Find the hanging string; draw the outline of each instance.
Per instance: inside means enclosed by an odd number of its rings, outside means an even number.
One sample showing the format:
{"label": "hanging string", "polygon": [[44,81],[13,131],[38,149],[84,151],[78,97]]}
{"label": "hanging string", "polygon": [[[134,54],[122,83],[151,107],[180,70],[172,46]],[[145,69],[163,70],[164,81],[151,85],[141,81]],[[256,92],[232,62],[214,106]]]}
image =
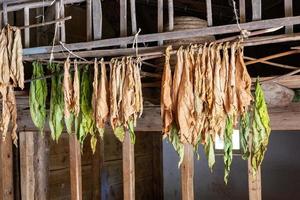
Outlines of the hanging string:
{"label": "hanging string", "polygon": [[239,17],[237,11],[236,4],[235,0],[232,0],[233,8],[236,22],[241,34],[241,39],[248,38],[251,34],[252,33],[246,30],[243,30],[240,25],[239,21]]}
{"label": "hanging string", "polygon": [[65,46],[63,42],[59,41],[61,42],[59,42],[62,47],[72,55],[75,57],[76,57],[84,61],[88,62],[88,60],[85,60],[87,59],[81,57],[78,55],[77,55],[70,50]]}
{"label": "hanging string", "polygon": [[141,31],[140,27],[138,31],[136,34],[135,34],[132,46],[132,48],[136,50],[136,57],[138,57],[138,36]]}

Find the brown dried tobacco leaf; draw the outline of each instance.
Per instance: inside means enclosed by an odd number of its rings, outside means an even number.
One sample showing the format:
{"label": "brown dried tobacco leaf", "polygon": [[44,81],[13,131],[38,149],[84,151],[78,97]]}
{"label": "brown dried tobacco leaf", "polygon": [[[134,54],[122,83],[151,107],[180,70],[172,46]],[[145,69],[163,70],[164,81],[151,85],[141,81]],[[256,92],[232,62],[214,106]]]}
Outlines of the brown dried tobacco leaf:
{"label": "brown dried tobacco leaf", "polygon": [[122,109],[123,115],[124,124],[127,128],[127,124],[135,112],[135,106],[134,108],[135,101],[134,96],[135,98],[134,91],[134,87],[135,81],[134,83],[133,68],[133,61],[131,57],[128,57],[126,61],[126,72],[124,84],[123,89]]}
{"label": "brown dried tobacco leaf", "polygon": [[239,114],[243,114],[247,109],[252,99],[251,92],[251,78],[249,74],[248,73],[243,57],[243,47],[239,45],[237,50],[236,67],[236,90],[237,102]]}
{"label": "brown dried tobacco leaf", "polygon": [[72,110],[76,118],[77,117],[78,117],[80,110],[80,83],[79,78],[78,65],[76,59],[74,62],[74,72],[73,89],[72,106]]}
{"label": "brown dried tobacco leaf", "polygon": [[98,86],[98,92],[96,109],[97,113],[96,118],[96,126],[100,134],[101,138],[103,138],[104,129],[105,127],[105,123],[109,114],[108,97],[108,82],[106,72],[106,68],[103,58],[101,61],[101,75],[100,82]]}
{"label": "brown dried tobacco leaf", "polygon": [[97,121],[97,103],[99,94],[98,91],[98,63],[97,59],[95,59],[94,64],[94,74],[93,85],[92,102],[93,115],[95,120]]}
{"label": "brown dried tobacco leaf", "polygon": [[118,124],[119,120],[118,107],[117,95],[118,91],[116,77],[116,69],[118,66],[118,61],[116,60],[112,60],[110,63],[110,80],[109,84],[110,98],[110,119],[112,128],[114,129],[118,126],[121,124]]}
{"label": "brown dried tobacco leaf", "polygon": [[[173,109],[173,113],[176,113],[177,111],[178,92],[181,80],[182,74],[184,62],[183,51],[183,47],[180,47],[177,52],[177,60],[174,72],[173,78],[173,82],[172,91],[173,91],[172,96]],[[178,123],[177,117],[175,114],[175,119]]]}
{"label": "brown dried tobacco leaf", "polygon": [[4,84],[5,85],[9,84],[10,74],[9,63],[8,52],[7,45],[8,43],[6,35],[6,28],[2,29],[0,37],[0,84]]}
{"label": "brown dried tobacco leaf", "polygon": [[7,100],[7,104],[9,109],[9,111],[11,115],[12,130],[11,134],[14,145],[17,146],[17,139],[18,141],[17,132],[17,107],[16,100],[13,88],[13,86],[9,85],[11,86],[8,86]]}
{"label": "brown dried tobacco leaf", "polygon": [[213,75],[214,53],[214,47],[213,43],[210,43],[208,48],[207,55],[206,71],[205,75],[206,95],[206,101],[207,105],[208,113],[211,113],[213,101]]}
{"label": "brown dried tobacco leaf", "polygon": [[[22,49],[22,45],[21,32],[19,28],[13,27],[14,32],[14,36],[11,59],[10,75],[12,79],[14,82],[14,86],[18,85],[22,90],[24,87],[24,68],[22,60],[22,56],[23,52]],[[16,82],[17,80],[17,84]]]}
{"label": "brown dried tobacco leaf", "polygon": [[138,58],[134,63],[134,71],[135,89],[135,112],[138,113],[140,118],[143,112],[143,103],[142,90],[142,86],[140,72],[140,61]]}
{"label": "brown dried tobacco leaf", "polygon": [[64,75],[63,82],[64,100],[64,114],[67,119],[70,117],[70,114],[72,107],[73,92],[72,83],[70,72],[70,61],[68,57],[67,59],[64,63]]}
{"label": "brown dried tobacco leaf", "polygon": [[194,128],[195,123],[194,114],[195,111],[194,102],[193,85],[190,79],[191,59],[189,55],[189,51],[185,49],[184,54],[184,62],[185,60],[182,76],[181,81],[178,92],[178,97],[177,112],[178,122],[181,134],[180,137],[182,143],[192,143],[192,135]]}
{"label": "brown dried tobacco leaf", "polygon": [[0,87],[0,91],[2,98],[2,114],[0,124],[0,130],[2,135],[2,139],[5,140],[8,129],[9,124],[11,115],[9,108],[7,95],[8,91],[8,86],[4,85],[1,85]]}
{"label": "brown dried tobacco leaf", "polygon": [[229,59],[228,49],[229,47],[229,42],[227,42],[223,47],[223,54],[222,65],[222,69],[225,71],[221,73],[224,77],[224,90],[223,103],[224,109],[227,115],[228,114],[231,112],[230,96],[231,90],[229,79],[230,72]]}
{"label": "brown dried tobacco leaf", "polygon": [[[170,64],[170,50],[173,48],[170,46],[168,46],[165,53],[166,54],[165,59],[164,69],[162,77],[161,94],[161,114],[163,123],[163,127],[162,132],[165,134],[169,134],[173,120],[172,105],[172,95],[171,91],[172,87],[172,76]],[[178,62],[176,66],[175,72],[178,72]]]}
{"label": "brown dried tobacco leaf", "polygon": [[235,124],[236,120],[237,106],[236,87],[236,78],[235,80],[236,72],[236,65],[235,67],[236,61],[236,52],[237,42],[234,42],[231,46],[230,58],[229,71],[229,78],[228,97],[228,101],[230,105],[229,112],[228,114],[233,116],[233,124]]}

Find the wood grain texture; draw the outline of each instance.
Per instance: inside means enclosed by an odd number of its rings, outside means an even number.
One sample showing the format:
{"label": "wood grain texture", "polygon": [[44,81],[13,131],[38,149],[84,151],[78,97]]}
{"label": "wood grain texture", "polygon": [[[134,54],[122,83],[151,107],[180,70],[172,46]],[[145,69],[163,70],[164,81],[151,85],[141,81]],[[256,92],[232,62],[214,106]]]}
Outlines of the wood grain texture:
{"label": "wood grain texture", "polygon": [[174,28],[174,4],[173,0],[168,0],[168,22],[169,20],[168,26],[169,30],[167,31],[172,31]]}
{"label": "wood grain texture", "polygon": [[249,158],[248,163],[248,184],[249,196],[249,200],[260,200],[262,199],[261,186],[261,168],[258,169],[255,175],[253,175],[252,171],[251,162]]}
{"label": "wood grain texture", "polygon": [[[157,0],[157,32],[159,33],[163,32],[163,25],[164,27],[163,18],[163,0]],[[162,41],[159,37],[158,40],[158,45],[162,45],[163,43],[163,39]]]}
{"label": "wood grain texture", "polygon": [[104,141],[100,139],[97,142],[96,151],[92,158],[92,168],[93,174],[92,181],[93,187],[92,196],[93,200],[99,200],[104,199],[102,196],[101,184],[102,176],[102,172],[104,165]]}
{"label": "wood grain texture", "polygon": [[160,133],[159,134],[155,133],[157,134],[153,134],[152,138],[153,144],[152,148],[153,148],[153,192],[153,199],[158,200],[162,200],[163,198],[163,166],[162,141],[162,137]]}
{"label": "wood grain texture", "polygon": [[6,141],[0,141],[0,199],[7,200],[14,200],[14,193],[13,174],[13,159],[12,142],[10,134],[8,134],[6,138]]}
{"label": "wood grain texture", "polygon": [[207,20],[208,26],[212,26],[213,24],[213,22],[212,15],[213,17],[212,12],[212,4],[211,0],[206,0],[206,8]]}
{"label": "wood grain texture", "polygon": [[262,9],[261,0],[252,0],[252,19],[253,21],[260,20],[262,16],[262,12],[261,14]]}
{"label": "wood grain texture", "polygon": [[[288,17],[293,16],[293,0],[284,0],[284,6],[285,16]],[[285,33],[293,33],[293,26],[286,26],[285,29]]]}
{"label": "wood grain texture", "polygon": [[135,0],[130,0],[130,8],[131,20],[132,34],[136,34],[137,32],[137,27],[136,12],[136,4]]}
{"label": "wood grain texture", "polygon": [[124,200],[134,200],[135,198],[135,173],[134,144],[131,143],[131,141],[130,136],[128,131],[126,131],[122,149],[123,165],[123,190]]}
{"label": "wood grain texture", "polygon": [[93,0],[92,3],[92,9],[93,9],[92,13],[93,19],[92,17],[93,23],[93,38],[94,40],[98,40],[102,38],[102,17],[103,19],[102,12],[102,5],[101,1],[103,0]]}
{"label": "wood grain texture", "polygon": [[[63,42],[66,42],[66,34],[65,23],[66,22],[62,21],[60,23],[60,32],[61,38],[59,39]],[[60,18],[64,18],[65,16],[65,0],[60,0]]]}
{"label": "wood grain texture", "polygon": [[[24,33],[24,47],[27,48],[30,46],[30,33],[29,28],[25,28]],[[29,14],[29,10],[26,6],[24,9],[24,26],[28,26],[29,25],[29,21],[30,17]]]}
{"label": "wood grain texture", "polygon": [[86,33],[87,37],[87,41],[91,41],[93,37],[93,23],[92,6],[92,0],[86,0],[86,27],[87,25],[86,29],[87,31]]}
{"label": "wood grain texture", "polygon": [[240,18],[240,23],[245,23],[246,21],[246,3],[245,1],[247,0],[239,0],[239,10],[240,14],[239,12]]}
{"label": "wood grain texture", "polygon": [[80,145],[77,139],[75,134],[71,134],[69,138],[69,142],[70,162],[70,174],[71,200],[82,200],[82,189],[81,164],[81,160]]}
{"label": "wood grain texture", "polygon": [[194,159],[193,146],[189,144],[185,144],[184,147],[184,156],[183,161],[181,165],[181,188],[182,200],[194,200]]}

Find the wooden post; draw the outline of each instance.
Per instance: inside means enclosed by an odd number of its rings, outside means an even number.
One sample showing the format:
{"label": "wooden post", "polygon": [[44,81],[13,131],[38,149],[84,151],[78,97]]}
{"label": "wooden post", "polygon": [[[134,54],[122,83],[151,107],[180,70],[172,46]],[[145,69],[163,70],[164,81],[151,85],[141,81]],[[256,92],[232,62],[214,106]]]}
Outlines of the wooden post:
{"label": "wooden post", "polygon": [[[163,32],[163,0],[158,0],[157,11],[157,21],[158,29],[158,33]],[[158,43],[160,45],[164,44],[163,43],[163,40],[159,40]]]}
{"label": "wooden post", "polygon": [[245,23],[246,21],[246,5],[245,0],[239,0],[239,4],[240,18],[240,23]]}
{"label": "wooden post", "polygon": [[[55,4],[55,18],[56,20],[60,18],[60,2],[56,1]],[[61,38],[61,33],[59,24],[58,21],[55,25],[56,33],[56,41],[59,41]]]}
{"label": "wooden post", "polygon": [[4,1],[2,5],[3,9],[3,26],[7,25],[8,23],[8,19],[7,6],[7,2]]}
{"label": "wooden post", "polygon": [[93,0],[92,5],[93,3],[93,13],[92,11],[93,19],[93,32],[94,40],[100,40],[102,37],[102,6],[101,1],[103,0]]}
{"label": "wooden post", "polygon": [[207,16],[207,20],[208,26],[212,26],[213,25],[212,12],[212,4],[211,0],[206,0],[206,6]]}
{"label": "wooden post", "polygon": [[[60,40],[64,43],[66,42],[66,35],[65,26],[65,22],[63,21],[59,23],[61,24],[60,32],[60,38],[61,36]],[[59,12],[60,18],[64,18],[65,14],[65,7],[64,0],[60,0],[60,14]]]}
{"label": "wooden post", "polygon": [[[25,48],[28,48],[30,45],[30,33],[29,28],[25,28],[24,33],[24,44]],[[24,24],[25,26],[29,25],[30,16],[29,12],[29,8],[27,7],[25,7],[24,10]]]}
{"label": "wooden post", "polygon": [[123,160],[123,188],[124,200],[134,200],[135,198],[135,175],[134,148],[134,144],[131,143],[131,141],[130,136],[128,131],[126,131],[124,140],[122,148]]}
{"label": "wooden post", "polygon": [[22,199],[34,199],[47,200],[48,194],[47,189],[48,191],[48,161],[49,149],[47,139],[46,137],[42,137],[39,132],[21,132],[19,135],[20,148],[21,184],[21,195]]}
{"label": "wooden post", "polygon": [[184,157],[183,161],[181,165],[181,186],[182,196],[182,200],[194,200],[194,181],[193,183],[194,175],[194,161],[193,150],[193,146],[189,144],[185,144],[184,147]]}
{"label": "wooden post", "polygon": [[253,21],[260,20],[262,15],[260,14],[262,14],[261,11],[261,0],[252,0],[252,19]]}
{"label": "wooden post", "polygon": [[170,32],[171,31],[174,29],[174,7],[173,0],[168,0],[168,18],[169,22],[168,26]]}
{"label": "wooden post", "polygon": [[261,190],[261,168],[258,169],[255,176],[253,176],[252,171],[251,163],[251,159],[249,159],[248,162],[248,182],[249,196],[249,200],[260,200],[262,199]]}
{"label": "wooden post", "polygon": [[6,141],[2,141],[2,139],[0,139],[0,199],[7,200],[12,200],[14,199],[13,176],[13,163],[12,144],[11,135],[7,133]]}
{"label": "wooden post", "polygon": [[135,0],[130,0],[130,3],[131,17],[132,33],[132,34],[136,34],[137,32],[137,28],[136,13],[136,9]]}
{"label": "wooden post", "polygon": [[87,0],[86,3],[86,11],[87,17],[86,17],[87,33],[87,41],[91,41],[92,39],[93,34],[92,19],[92,0]]}
{"label": "wooden post", "polygon": [[[284,4],[285,14],[286,17],[293,16],[293,0],[284,0]],[[285,29],[285,33],[293,33],[293,26],[286,26]]]}
{"label": "wooden post", "polygon": [[70,175],[71,195],[71,200],[82,200],[82,185],[81,166],[81,161],[80,144],[75,134],[71,134],[69,137],[69,142],[70,162]]}
{"label": "wooden post", "polygon": [[93,192],[92,190],[93,195],[92,196],[93,200],[99,200],[103,199],[102,196],[101,185],[102,175],[102,171],[104,164],[104,140],[99,139],[98,143],[96,147],[96,151],[94,155],[93,156],[92,166],[93,174]]}
{"label": "wooden post", "polygon": [[[122,37],[127,36],[127,0],[120,0],[120,36]],[[125,47],[128,45],[121,45],[121,47]]]}

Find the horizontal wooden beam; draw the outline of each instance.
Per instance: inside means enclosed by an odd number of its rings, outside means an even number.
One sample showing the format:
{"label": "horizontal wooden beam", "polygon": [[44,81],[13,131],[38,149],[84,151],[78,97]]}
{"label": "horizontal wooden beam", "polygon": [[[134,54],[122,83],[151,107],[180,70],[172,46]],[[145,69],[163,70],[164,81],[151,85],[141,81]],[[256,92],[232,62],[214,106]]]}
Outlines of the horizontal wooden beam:
{"label": "horizontal wooden beam", "polygon": [[[235,23],[230,25],[216,26],[212,27],[202,28],[198,29],[184,30],[169,32],[157,33],[141,35],[138,36],[138,42],[141,43],[149,42],[153,42],[161,40],[170,40],[187,38],[223,34],[239,32],[240,31],[239,27]],[[103,47],[117,46],[131,44],[134,42],[134,36],[130,36],[128,37],[124,37],[108,39],[98,40],[94,41],[77,43],[69,44],[65,44],[65,47],[72,51],[77,50],[96,48]],[[300,15],[295,17],[289,17],[273,19],[244,23],[240,24],[241,28],[249,31],[253,30],[270,28],[289,25],[300,24]],[[23,55],[43,54],[53,52],[60,52],[62,46],[58,45],[53,47],[51,46],[47,46],[23,49]]]}

